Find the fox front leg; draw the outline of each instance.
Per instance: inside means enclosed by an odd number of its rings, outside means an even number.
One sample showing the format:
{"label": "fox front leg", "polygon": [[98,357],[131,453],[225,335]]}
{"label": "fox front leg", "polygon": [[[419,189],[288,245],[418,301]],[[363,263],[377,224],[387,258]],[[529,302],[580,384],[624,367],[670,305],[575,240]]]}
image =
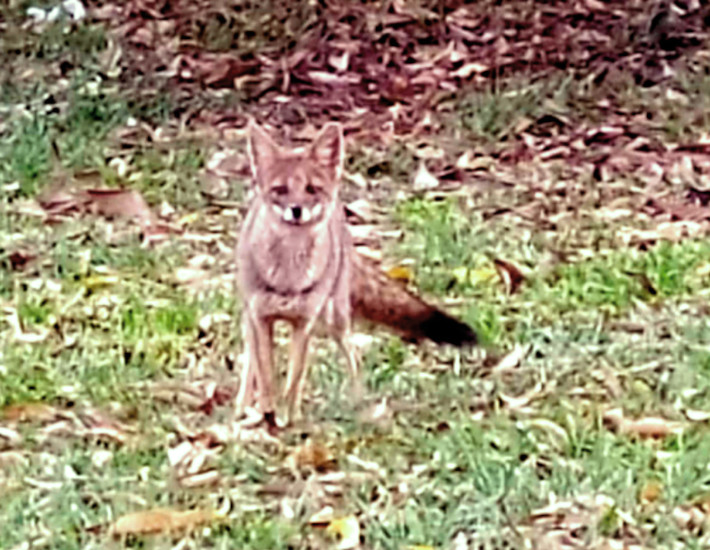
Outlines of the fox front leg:
{"label": "fox front leg", "polygon": [[254,392],[254,385],[258,393],[258,401],[265,423],[270,431],[277,431],[274,401],[273,378],[273,351],[273,321],[245,312],[244,327],[247,357],[245,365],[242,372],[243,376],[238,397],[243,405],[250,391]]}
{"label": "fox front leg", "polygon": [[287,407],[287,423],[291,423],[298,420],[302,417],[301,404],[304,384],[307,372],[307,364],[308,346],[313,326],[313,322],[298,322],[294,324],[289,355],[289,360],[287,378],[284,394]]}
{"label": "fox front leg", "polygon": [[243,350],[239,357],[239,362],[241,365],[239,387],[235,402],[235,413],[237,418],[243,416],[247,407],[255,405],[258,391],[255,360],[249,347],[248,322],[247,316],[245,314],[241,324],[242,332],[242,340]]}

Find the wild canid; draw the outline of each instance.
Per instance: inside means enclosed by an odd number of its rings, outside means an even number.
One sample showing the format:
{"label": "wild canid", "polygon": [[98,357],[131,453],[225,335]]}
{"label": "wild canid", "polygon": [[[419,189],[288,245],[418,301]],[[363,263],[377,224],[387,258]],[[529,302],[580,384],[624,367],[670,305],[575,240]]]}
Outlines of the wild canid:
{"label": "wild canid", "polygon": [[353,320],[365,320],[387,326],[406,340],[416,342],[423,339],[460,346],[476,344],[476,335],[470,327],[424,301],[381,272],[376,265],[355,251],[346,224],[344,209],[338,197],[344,157],[343,133],[340,124],[328,123],[308,146],[295,149],[281,148],[257,124],[251,123],[248,130],[248,153],[255,190],[237,245],[238,282],[243,302],[242,325],[246,360],[243,367],[237,403],[240,412],[255,389],[259,397],[259,407],[270,430],[276,429],[273,374],[273,325],[281,319],[293,326],[284,396],[289,420],[300,414],[300,404],[306,372],[309,340],[318,328],[333,336],[343,352],[353,385],[353,395],[360,395],[358,363],[349,340]]}

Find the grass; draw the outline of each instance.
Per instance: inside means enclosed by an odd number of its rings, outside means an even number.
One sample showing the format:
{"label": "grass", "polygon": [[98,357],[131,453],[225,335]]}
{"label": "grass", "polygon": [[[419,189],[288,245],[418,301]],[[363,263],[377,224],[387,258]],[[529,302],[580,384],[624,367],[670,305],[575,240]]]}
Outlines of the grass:
{"label": "grass", "polygon": [[[588,180],[573,182],[589,195],[545,196],[549,219],[573,205],[580,214],[555,227],[514,216],[488,216],[491,205],[516,209],[533,200],[526,186],[468,189],[445,197],[417,196],[398,186],[416,171],[415,144],[403,142],[389,150],[363,149],[351,159],[347,170],[382,183],[372,199],[403,236],[383,243],[389,258],[410,262],[416,288],[473,324],[488,347],[488,355],[407,345],[381,332],[362,351],[369,406],[387,396],[387,416],[372,418],[349,402],[342,360],[333,342],[319,340],[314,346],[306,406],[308,424],[283,436],[281,446],[218,440],[232,424],[231,400],[209,399],[211,386],[229,396],[234,389],[240,305],[224,275],[232,273],[237,212],[206,206],[199,177],[212,146],[193,140],[118,148],[116,134],[136,121],[172,128],[172,101],[97,79],[96,57],[107,45],[102,29],[88,26],[67,35],[60,24],[38,38],[17,32],[3,41],[4,52],[19,50],[35,71],[64,60],[89,59],[65,84],[34,79],[2,85],[2,105],[9,115],[0,131],[1,192],[0,257],[26,247],[38,255],[24,270],[0,272],[0,296],[5,320],[0,324],[0,548],[99,548],[110,546],[165,548],[327,548],[336,544],[307,520],[327,505],[339,516],[356,515],[366,548],[448,547],[460,540],[475,548],[513,548],[577,518],[583,526],[572,534],[588,548],[614,537],[653,547],[703,547],[673,514],[707,497],[707,423],[687,421],[688,412],[710,409],[710,332],[706,307],[709,247],[706,238],[633,246],[618,237],[622,229],[652,229],[637,218],[598,222],[599,190]],[[84,216],[50,227],[18,208],[54,183],[50,141],[57,140],[64,171],[95,170],[105,183],[139,189],[154,209],[164,202],[192,221],[185,232],[147,248],[130,222]],[[548,111],[550,100],[579,119],[593,119],[584,79],[552,80],[458,98],[453,108],[459,125],[443,124],[444,139],[466,148],[472,140],[504,147],[522,118],[535,118]],[[182,533],[112,539],[104,527],[126,513],[165,507],[183,510],[218,508],[228,501],[226,516]],[[608,428],[603,413],[620,406],[628,417],[655,416],[686,424],[683,433],[651,442]],[[292,465],[292,456],[306,441],[317,441],[333,454],[335,475],[315,472],[312,464]],[[497,257],[519,266],[527,278],[516,293],[507,293],[492,261]],[[188,472],[216,471],[217,483],[192,487],[183,482]],[[184,442],[206,454],[183,465],[172,453]],[[178,269],[204,264],[204,278],[188,283],[177,277]],[[520,362],[502,369],[500,359],[518,346],[527,351]],[[220,27],[204,37],[216,50],[223,47]],[[109,161],[120,156],[129,169],[120,177]],[[665,124],[664,136],[685,136],[689,121],[678,131]],[[703,80],[680,84],[704,95]],[[539,511],[558,503],[568,505],[546,516]]]}

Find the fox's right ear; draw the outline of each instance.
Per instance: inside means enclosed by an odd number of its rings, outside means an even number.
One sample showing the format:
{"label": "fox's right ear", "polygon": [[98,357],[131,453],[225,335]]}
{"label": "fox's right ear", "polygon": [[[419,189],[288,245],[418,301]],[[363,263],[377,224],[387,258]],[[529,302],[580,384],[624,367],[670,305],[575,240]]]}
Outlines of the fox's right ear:
{"label": "fox's right ear", "polygon": [[278,156],[280,150],[278,146],[264,129],[252,120],[248,126],[248,135],[247,152],[253,177],[257,186],[261,186],[263,182],[266,168],[272,164],[274,159]]}

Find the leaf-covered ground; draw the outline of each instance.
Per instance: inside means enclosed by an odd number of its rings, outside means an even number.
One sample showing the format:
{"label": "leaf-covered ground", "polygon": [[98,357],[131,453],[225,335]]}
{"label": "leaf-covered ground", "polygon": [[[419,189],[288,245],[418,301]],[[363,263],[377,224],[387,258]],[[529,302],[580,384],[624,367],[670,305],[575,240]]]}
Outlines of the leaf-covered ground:
{"label": "leaf-covered ground", "polygon": [[[710,328],[707,290],[710,279],[710,59],[705,28],[710,14],[703,3],[688,1],[455,2],[159,1],[33,3],[13,0],[0,6],[0,301],[0,548],[465,548],[707,548],[710,505]],[[383,269],[476,326],[485,345],[471,352],[409,346],[384,333],[357,333],[367,384],[367,401],[356,408],[348,399],[342,358],[329,340],[315,344],[303,423],[274,439],[232,413],[239,363],[239,300],[234,294],[233,248],[249,191],[243,140],[247,118],[256,117],[293,142],[309,138],[328,119],[344,123],[349,154],[343,193],[354,237],[362,252],[382,259]]]}

